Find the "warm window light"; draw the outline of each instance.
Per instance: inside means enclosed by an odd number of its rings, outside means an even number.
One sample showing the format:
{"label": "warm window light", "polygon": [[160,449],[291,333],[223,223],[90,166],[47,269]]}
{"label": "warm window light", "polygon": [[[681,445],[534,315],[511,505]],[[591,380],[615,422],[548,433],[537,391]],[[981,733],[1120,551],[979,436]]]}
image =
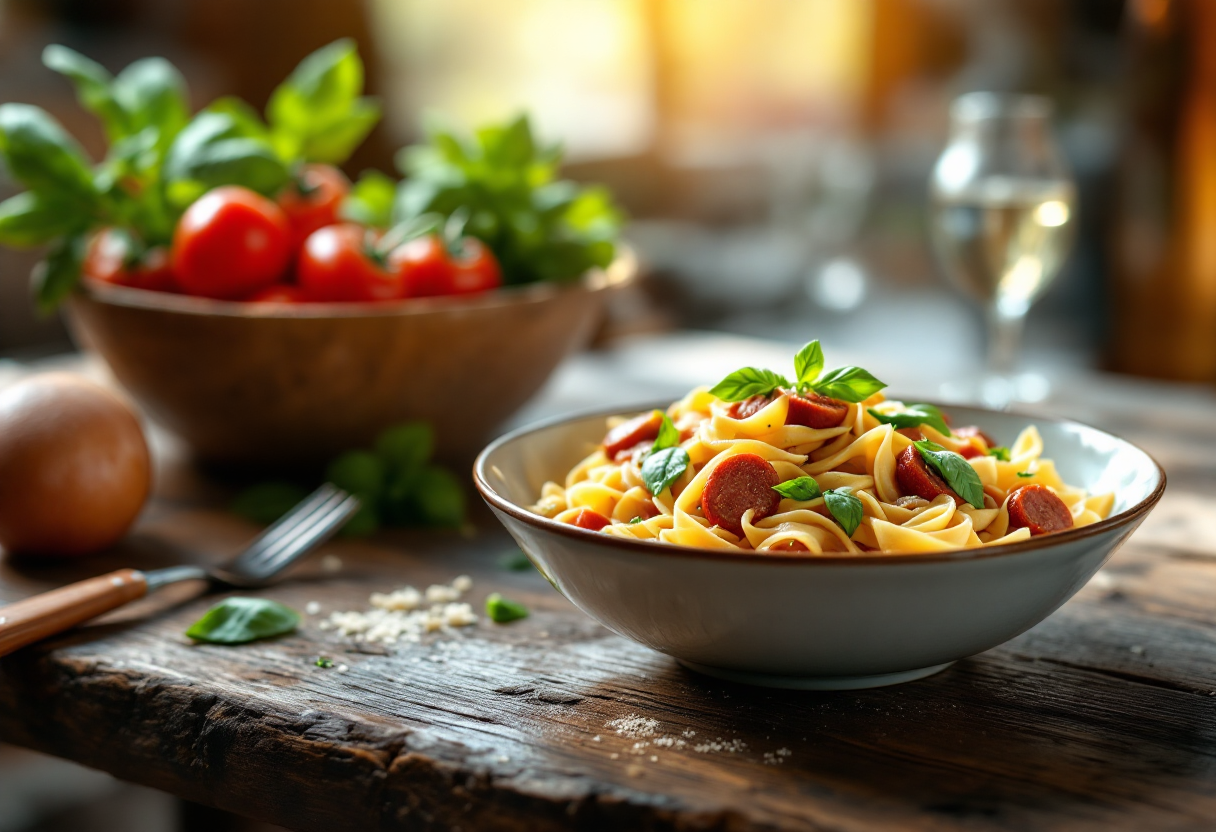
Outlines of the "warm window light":
{"label": "warm window light", "polygon": [[1039,225],[1046,227],[1058,227],[1067,223],[1070,217],[1070,210],[1067,204],[1058,200],[1052,200],[1043,203],[1037,208],[1035,218]]}

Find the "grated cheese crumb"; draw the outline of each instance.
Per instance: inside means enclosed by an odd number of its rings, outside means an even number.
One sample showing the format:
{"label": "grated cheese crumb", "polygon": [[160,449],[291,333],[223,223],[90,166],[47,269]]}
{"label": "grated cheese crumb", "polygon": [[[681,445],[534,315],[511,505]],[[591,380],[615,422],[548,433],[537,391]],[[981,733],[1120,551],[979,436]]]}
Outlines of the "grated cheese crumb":
{"label": "grated cheese crumb", "polygon": [[309,601],[304,608],[307,615],[318,615],[321,611],[321,604],[316,601]]}
{"label": "grated cheese crumb", "polygon": [[640,716],[636,714],[631,714],[627,716],[605,722],[605,727],[611,728],[619,735],[633,739],[653,736],[661,724],[656,720]]}
{"label": "grated cheese crumb", "polygon": [[425,634],[476,624],[477,619],[470,605],[459,601],[461,595],[471,587],[472,581],[465,576],[460,576],[449,586],[437,585],[427,588],[426,597],[432,606],[422,610],[423,595],[413,587],[405,587],[389,593],[373,593],[369,600],[372,609],[365,612],[356,611],[334,612],[318,626],[324,630],[333,630],[358,642],[370,643],[395,644],[400,641],[417,642]]}

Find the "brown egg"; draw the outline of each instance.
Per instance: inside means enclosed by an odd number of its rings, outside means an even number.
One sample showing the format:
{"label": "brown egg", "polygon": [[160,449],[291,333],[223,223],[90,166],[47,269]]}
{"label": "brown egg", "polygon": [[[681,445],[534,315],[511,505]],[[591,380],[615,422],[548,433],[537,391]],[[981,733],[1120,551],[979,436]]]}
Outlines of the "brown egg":
{"label": "brown egg", "polygon": [[150,456],[140,424],[128,406],[113,393],[81,377],[58,373],[30,377],[0,390],[0,545],[7,551],[25,554],[82,555],[106,548],[121,538],[138,515],[149,493],[151,477]]}

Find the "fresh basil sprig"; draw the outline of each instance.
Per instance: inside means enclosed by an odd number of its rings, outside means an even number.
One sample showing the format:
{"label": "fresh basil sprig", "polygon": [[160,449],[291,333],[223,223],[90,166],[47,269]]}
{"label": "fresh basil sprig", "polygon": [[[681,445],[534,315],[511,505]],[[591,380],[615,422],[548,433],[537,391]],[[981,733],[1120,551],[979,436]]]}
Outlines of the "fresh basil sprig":
{"label": "fresh basil sprig", "polygon": [[989,447],[985,452],[987,456],[995,457],[999,460],[1006,462],[1011,462],[1011,453],[1008,447],[1002,446]]}
{"label": "fresh basil sprig", "polygon": [[186,636],[196,641],[220,644],[240,644],[281,635],[294,631],[300,622],[299,614],[283,604],[266,599],[242,597],[230,597],[211,608],[185,632]]}
{"label": "fresh basil sprig", "polygon": [[862,401],[887,386],[864,369],[852,366],[842,367],[823,374],[824,359],[820,343],[816,340],[805,345],[795,356],[796,385],[792,385],[785,377],[766,369],[744,367],[730,374],[711,389],[710,393],[723,401],[732,402],[742,401],[755,395],[768,396],[779,387],[792,387],[800,394],[811,391],[823,396],[854,403]]}
{"label": "fresh basil sprig", "polygon": [[842,487],[824,492],[823,496],[826,505],[833,517],[850,538],[853,535],[863,519],[864,513],[863,505],[860,499],[851,493],[853,489],[846,487]]}
{"label": "fresh basil sprig", "polygon": [[651,494],[656,495],[660,494],[680,477],[691,463],[688,453],[677,446],[657,451],[648,456],[642,465],[641,472],[644,484]]}
{"label": "fresh basil sprig", "polygon": [[882,413],[873,408],[869,408],[867,412],[881,423],[893,425],[896,429],[917,427],[925,423],[947,437],[952,435],[940,409],[930,404],[919,403],[909,405],[902,411],[889,414]]}
{"label": "fresh basil sprig", "polygon": [[771,487],[785,498],[801,502],[812,500],[820,496],[822,492],[816,480],[809,476],[803,476],[790,480]]}
{"label": "fresh basil sprig", "polygon": [[680,432],[675,426],[672,420],[667,414],[660,411],[655,411],[660,413],[661,417],[661,425],[657,436],[651,449],[651,453],[657,452],[665,449],[677,446],[680,441]]}
{"label": "fresh basil sprig", "polygon": [[978,509],[983,509],[983,486],[976,471],[964,457],[928,440],[921,440],[913,443],[926,463],[940,474],[950,487],[967,502]]}

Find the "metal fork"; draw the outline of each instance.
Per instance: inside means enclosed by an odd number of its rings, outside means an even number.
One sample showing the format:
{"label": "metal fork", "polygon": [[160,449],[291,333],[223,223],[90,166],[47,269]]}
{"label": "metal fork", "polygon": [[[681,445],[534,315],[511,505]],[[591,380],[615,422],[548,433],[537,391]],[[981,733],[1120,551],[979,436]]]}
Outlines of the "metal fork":
{"label": "metal fork", "polygon": [[209,580],[215,587],[256,588],[270,584],[288,566],[335,534],[359,508],[358,498],[328,483],[319,488],[256,538],[235,558],[220,567],[208,569],[195,566],[170,567],[146,572],[124,569],[76,583],[0,607],[0,656],[65,630],[144,596],[150,592],[170,584],[188,580]]}

